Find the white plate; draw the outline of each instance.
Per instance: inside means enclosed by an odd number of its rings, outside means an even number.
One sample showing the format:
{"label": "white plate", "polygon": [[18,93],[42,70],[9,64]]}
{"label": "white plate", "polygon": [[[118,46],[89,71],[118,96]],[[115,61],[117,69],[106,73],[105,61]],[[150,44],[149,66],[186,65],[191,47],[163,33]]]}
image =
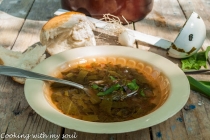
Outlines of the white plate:
{"label": "white plate", "polygon": [[107,123],[89,122],[76,119],[67,116],[59,112],[49,104],[44,95],[43,90],[43,86],[44,82],[37,80],[32,80],[30,79],[26,80],[25,87],[24,89],[26,98],[30,106],[41,116],[47,120],[53,123],[63,127],[80,131],[94,133],[118,133],[129,132],[149,127],[155,125],[164,121],[171,117],[179,111],[180,111],[187,101],[189,97],[190,92],[190,88],[188,80],[182,70],[172,62],[165,58],[159,55],[149,52],[127,47],[115,46],[95,46],[93,47],[86,47],[74,49],[69,50],[50,57],[35,67],[33,71],[44,74],[48,74],[53,72],[57,67],[62,65],[71,60],[91,56],[101,55],[104,56],[110,55],[111,56],[122,56],[134,58],[147,63],[157,68],[168,78],[170,85],[170,93],[167,99],[163,105],[159,108],[153,112],[147,115],[140,118],[128,121],[111,123]]}

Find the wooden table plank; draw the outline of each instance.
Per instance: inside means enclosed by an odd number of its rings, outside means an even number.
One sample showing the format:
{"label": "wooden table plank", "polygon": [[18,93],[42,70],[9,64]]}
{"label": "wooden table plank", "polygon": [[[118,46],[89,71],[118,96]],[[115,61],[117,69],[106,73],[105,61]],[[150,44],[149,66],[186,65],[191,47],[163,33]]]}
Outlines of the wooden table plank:
{"label": "wooden table plank", "polygon": [[[66,128],[64,134],[62,134],[62,138],[65,140],[69,140],[70,138],[78,140],[96,140],[96,134],[88,133],[81,132],[73,130],[67,129]],[[99,138],[100,140],[102,139],[100,138]]]}
{"label": "wooden table plank", "polygon": [[150,133],[147,133],[150,131],[148,127],[147,129],[145,129],[133,132],[118,134],[95,134],[87,133],[76,131],[75,130],[65,129],[65,132],[63,136],[64,136],[64,140],[68,140],[69,138],[70,137],[74,135],[76,136],[76,140],[119,140],[117,139],[122,140],[149,140],[150,138]]}
{"label": "wooden table plank", "polygon": [[[156,0],[154,4],[154,6],[152,12],[143,20],[135,23],[135,29],[138,31],[151,35],[166,39],[172,42],[174,41],[179,33],[180,30],[184,24],[186,20],[186,19],[181,9],[177,0]],[[180,65],[180,61],[177,59],[172,58],[167,55],[167,51],[163,49],[150,45],[140,42],[138,42],[138,48],[145,50],[149,50],[150,51],[161,55],[174,62],[175,64]]]}
{"label": "wooden table plank", "polygon": [[[26,100],[24,95],[23,86],[15,82],[10,78],[2,76],[0,78],[1,83],[0,86],[0,110],[7,116],[0,117],[1,122],[0,133],[13,134],[13,133],[20,134],[38,134],[45,133],[49,136],[51,134],[60,134],[62,129],[62,128],[47,121],[35,113],[33,111],[29,106]],[[12,13],[18,12],[25,7],[31,10],[26,12],[25,17],[12,17],[14,23],[4,28],[4,29],[7,34],[10,30],[11,27],[11,31],[16,31],[17,29],[18,38],[10,38],[9,40],[14,41],[9,43],[4,43],[0,42],[3,46],[7,45],[11,47],[14,43],[13,51],[23,51],[36,42],[39,42],[39,34],[40,30],[44,23],[52,17],[54,12],[60,7],[60,0],[54,0],[53,2],[37,0],[33,3],[33,7],[30,9],[31,6],[27,5],[23,5],[19,6],[15,9],[10,7],[10,9],[13,9]],[[22,0],[21,3],[25,2],[29,3],[29,1],[27,0],[26,1]],[[12,36],[15,32],[11,32]],[[4,16],[0,15],[1,19]],[[6,18],[5,21],[9,21]],[[0,40],[4,40],[2,37]],[[10,2],[15,2],[14,0]],[[50,137],[46,139],[51,139]],[[7,37],[9,38],[9,34]],[[21,25],[20,23],[21,20]],[[2,25],[1,28],[2,30]],[[5,25],[6,26],[6,22]]]}
{"label": "wooden table plank", "polygon": [[[42,27],[48,20],[54,16],[54,12],[59,8],[60,8],[60,0],[56,0],[52,2],[44,1],[40,0],[36,0],[33,5],[22,28],[18,37],[13,47],[13,50],[16,51],[23,51],[27,49],[30,46],[40,41],[39,35]],[[26,38],[27,36],[27,40]]]}
{"label": "wooden table plank", "polygon": [[172,117],[170,118],[166,121],[153,127],[152,126],[153,138],[155,140],[163,139],[172,140],[186,140],[188,139],[188,135],[187,135],[183,118],[182,113],[181,111],[177,113]]}
{"label": "wooden table plank", "polygon": [[1,33],[0,40],[0,45],[5,47],[7,48],[11,48],[13,45],[17,37],[22,26],[29,11],[34,1],[35,0],[20,0],[22,1],[16,0],[2,0],[0,4],[0,35]]}
{"label": "wooden table plank", "polygon": [[[155,1],[153,10],[145,19],[141,21],[136,23],[135,26],[136,30],[152,35],[161,37],[169,40],[174,41],[180,30],[184,24],[187,18],[191,15],[192,11],[189,10],[187,14],[182,11],[183,5],[181,8],[177,0],[158,0]],[[206,132],[209,130],[209,126],[207,114],[204,109],[200,110],[200,108],[195,115],[193,115],[184,110],[179,112],[175,115],[162,123],[152,127],[153,140],[165,139],[170,140],[180,140],[191,139],[200,138],[198,139],[210,137]],[[137,46],[141,49],[148,50],[161,55],[169,59],[180,66],[180,61],[169,57],[166,55],[165,50],[160,49],[144,43],[139,42]],[[199,125],[200,114],[204,114],[205,118]],[[205,80],[210,78],[204,75],[203,77],[199,74],[197,74],[197,78],[203,79],[205,76]],[[191,100],[195,101],[198,98],[191,95],[189,100]],[[194,119],[193,123],[188,122],[189,118]],[[203,127],[203,131],[199,132],[199,127]],[[192,102],[188,101],[187,105],[191,103],[193,105],[197,102],[190,103]],[[203,108],[210,109],[208,104],[206,108],[203,104]],[[184,8],[188,8],[187,3]],[[208,43],[208,38],[204,41]],[[204,21],[209,22],[205,20],[206,16],[205,14],[204,18],[205,16]],[[202,123],[206,122],[205,125]],[[186,3],[184,0],[183,3]],[[194,78],[196,75],[193,75]],[[190,92],[193,94],[193,91]],[[198,134],[205,134],[201,135]],[[208,35],[208,29],[207,32]]]}
{"label": "wooden table plank", "polygon": [[[184,120],[187,132],[189,136],[189,139],[195,140],[200,139],[204,138],[203,137],[200,130],[199,125],[199,124],[196,112],[195,110],[197,110],[196,107],[196,104],[192,101],[193,97],[191,97],[195,95],[191,94],[191,96],[187,104],[186,105],[187,111],[185,108],[183,111]],[[191,108],[192,108],[193,105],[194,106],[193,108],[195,107],[195,109],[191,109],[188,109],[191,105]]]}
{"label": "wooden table plank", "polygon": [[186,129],[190,139],[206,139],[210,138],[210,133],[209,135],[210,129],[210,123],[209,112],[210,102],[207,98],[202,96],[198,93],[193,91],[192,90],[190,98],[188,102],[183,110],[183,113]]}
{"label": "wooden table plank", "polygon": [[[0,102],[1,113],[5,115],[2,117],[0,117],[0,126],[1,124],[0,131],[2,133],[8,131],[9,124],[13,121],[15,121],[14,117],[15,118],[18,114],[19,116],[23,110],[24,112],[26,108],[24,101],[26,102],[25,99],[23,92],[23,90],[18,83],[14,82],[10,77],[6,78],[8,77],[1,76],[1,81],[4,83],[1,83],[0,88],[0,97],[1,95]],[[17,123],[17,127],[13,127],[11,126],[12,129],[22,130],[22,126],[20,129]]]}
{"label": "wooden table plank", "polygon": [[205,48],[210,45],[210,19],[209,21],[210,17],[209,10],[210,6],[210,2],[207,0],[178,0],[187,18],[188,17],[189,17],[193,11],[197,13],[198,13],[199,17],[200,15],[204,21],[204,22],[206,26],[207,36],[205,42],[204,40],[203,48]]}
{"label": "wooden table plank", "polygon": [[148,128],[144,129],[138,131],[126,133],[121,134],[117,134],[117,138],[115,139],[119,140],[117,139],[122,140],[147,140],[151,139],[150,133],[150,129]]}
{"label": "wooden table plank", "polygon": [[[135,23],[135,27],[138,31],[149,34],[155,36],[163,38],[173,42],[178,34],[181,28],[184,24],[186,20],[186,19],[179,6],[179,2],[178,4],[177,0],[156,0],[152,11],[145,19],[139,22]],[[141,46],[141,44],[138,45]],[[163,4],[166,3],[168,4]],[[153,49],[155,48],[150,48]]]}

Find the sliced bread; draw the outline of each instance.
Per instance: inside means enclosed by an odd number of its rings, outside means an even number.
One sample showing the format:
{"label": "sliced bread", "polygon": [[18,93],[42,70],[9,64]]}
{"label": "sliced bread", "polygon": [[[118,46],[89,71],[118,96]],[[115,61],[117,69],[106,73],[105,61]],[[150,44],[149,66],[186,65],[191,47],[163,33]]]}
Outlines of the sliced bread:
{"label": "sliced bread", "polygon": [[[35,46],[31,46],[23,53],[15,51],[9,50],[1,46],[0,47],[0,64],[2,65],[11,66],[27,70],[31,70],[32,69],[38,64],[46,58],[45,52],[46,50],[46,46],[41,46],[43,45],[36,44]],[[25,82],[25,78],[13,77],[12,77],[14,81],[15,81],[19,83],[24,84]]]}

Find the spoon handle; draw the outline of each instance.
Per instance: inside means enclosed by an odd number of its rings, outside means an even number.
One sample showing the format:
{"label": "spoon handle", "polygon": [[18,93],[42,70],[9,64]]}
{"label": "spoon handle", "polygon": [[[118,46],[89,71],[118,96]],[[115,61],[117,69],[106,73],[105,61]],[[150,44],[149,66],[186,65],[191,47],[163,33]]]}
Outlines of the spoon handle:
{"label": "spoon handle", "polygon": [[68,85],[82,89],[84,88],[84,86],[80,84],[65,80],[60,79],[46,75],[38,73],[32,72],[33,71],[24,70],[22,69],[9,66],[6,66],[0,65],[0,75],[12,76],[25,78],[29,79],[33,79],[49,81],[53,81],[59,83],[65,84]]}

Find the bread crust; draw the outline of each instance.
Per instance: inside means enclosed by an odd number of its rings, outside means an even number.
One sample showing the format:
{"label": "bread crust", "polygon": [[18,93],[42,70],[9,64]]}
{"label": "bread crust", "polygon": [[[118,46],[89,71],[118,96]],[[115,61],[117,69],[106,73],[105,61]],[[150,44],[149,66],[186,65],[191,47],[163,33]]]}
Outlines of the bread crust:
{"label": "bread crust", "polygon": [[40,41],[42,44],[47,46],[46,51],[51,55],[53,55],[72,48],[88,46],[96,46],[96,43],[93,31],[92,31],[95,27],[87,18],[85,14],[77,12],[72,12],[72,11],[57,16],[49,20],[42,28],[40,34]]}
{"label": "bread crust", "polygon": [[18,83],[21,84],[25,84],[26,79],[24,78],[16,77],[12,77],[12,81],[13,80]]}
{"label": "bread crust", "polygon": [[85,14],[77,12],[73,12],[73,11],[71,12],[67,12],[58,16],[56,16],[51,19],[43,26],[42,30],[45,31],[55,28],[62,26],[65,22],[69,21],[69,19],[73,16],[78,15],[85,16]]}
{"label": "bread crust", "polygon": [[49,38],[54,39],[54,37],[61,33],[66,29],[71,28],[77,23],[80,21],[85,20],[86,20],[86,15],[78,12],[74,12],[70,11],[72,12],[67,12],[58,16],[56,16],[52,18],[46,23],[45,24],[42,28],[40,34],[40,42],[44,45],[48,45],[49,43]]}

